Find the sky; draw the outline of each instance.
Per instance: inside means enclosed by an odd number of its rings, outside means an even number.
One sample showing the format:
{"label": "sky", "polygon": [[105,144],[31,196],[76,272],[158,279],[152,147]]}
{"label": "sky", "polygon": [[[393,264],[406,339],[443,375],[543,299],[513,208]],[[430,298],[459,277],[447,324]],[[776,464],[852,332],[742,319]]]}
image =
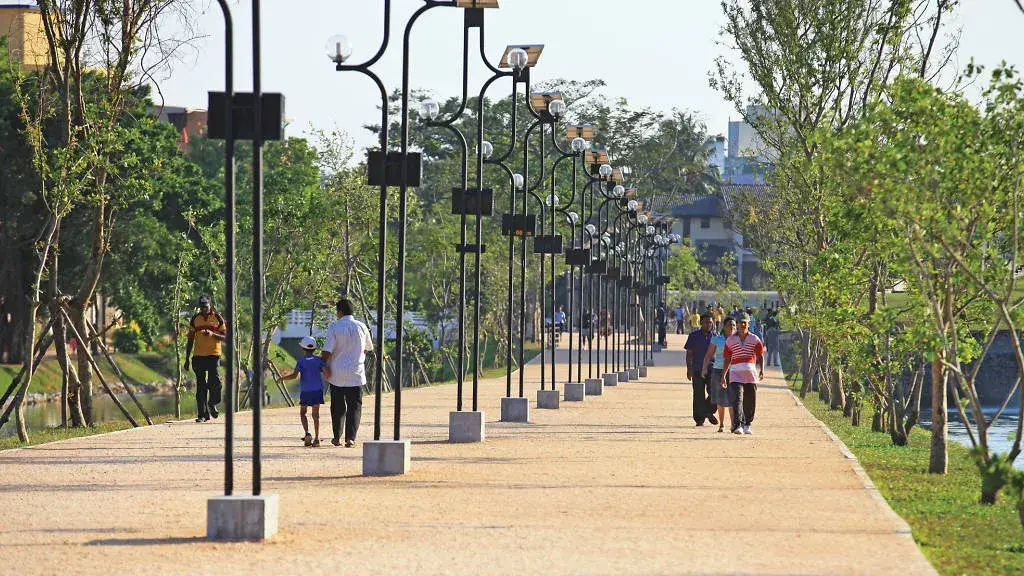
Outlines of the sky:
{"label": "sky", "polygon": [[[533,76],[534,82],[559,78],[582,80],[601,78],[607,83],[604,93],[611,98],[625,97],[634,106],[648,106],[665,112],[675,108],[691,112],[706,123],[711,134],[726,134],[729,119],[739,117],[734,108],[709,86],[708,76],[718,55],[735,56],[719,42],[724,17],[718,0],[503,0],[499,10],[487,10],[485,46],[488,56],[495,64],[508,44],[545,44],[545,50]],[[373,137],[361,127],[378,119],[379,92],[369,79],[355,72],[336,72],[326,55],[326,40],[336,34],[345,34],[355,46],[351,62],[361,62],[376,52],[382,38],[383,0],[263,0],[262,90],[285,94],[289,136],[303,136],[311,127],[345,130],[360,149],[372,144]],[[195,0],[202,13],[191,23],[202,37],[158,85],[167,105],[206,108],[206,91],[224,89],[223,19],[214,0]],[[416,25],[411,36],[411,87],[431,90],[441,99],[461,92],[461,10],[441,6],[428,12]],[[952,25],[962,31],[957,67],[962,69],[972,58],[991,67],[1004,59],[1024,69],[1024,54],[1019,41],[1024,19],[1011,0],[964,0]],[[401,86],[401,32],[409,15],[423,3],[419,0],[393,0],[392,40],[386,56],[374,67],[390,91]],[[236,90],[250,90],[252,78],[250,1],[228,0],[235,15]],[[471,54],[470,92],[489,76],[476,51]],[[491,94],[500,98],[506,89],[504,83]]]}

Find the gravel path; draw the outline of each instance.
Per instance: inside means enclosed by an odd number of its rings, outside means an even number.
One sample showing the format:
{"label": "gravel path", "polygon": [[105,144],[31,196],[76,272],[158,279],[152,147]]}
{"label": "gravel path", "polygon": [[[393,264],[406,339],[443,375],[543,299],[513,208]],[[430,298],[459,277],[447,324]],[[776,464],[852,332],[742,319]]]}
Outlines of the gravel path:
{"label": "gravel path", "polygon": [[[606,389],[605,395],[545,412],[535,408],[539,364],[528,366],[531,424],[498,423],[504,378],[482,382],[480,398],[487,422],[487,442],[474,445],[447,444],[447,413],[456,405],[453,385],[404,392],[403,433],[413,441],[411,474],[393,478],[361,478],[361,450],[327,447],[308,449],[301,446],[297,408],[267,411],[264,418],[264,492],[280,494],[280,533],[266,544],[205,542],[205,500],[222,489],[222,424],[174,423],[0,453],[0,574],[323,574],[899,574],[935,574],[912,540],[906,526],[865,481],[859,466],[786,389],[776,368],[760,387],[755,435],[742,437],[692,425],[690,386],[682,384],[681,337],[671,336],[670,348],[658,355],[647,379]],[[238,416],[236,486],[249,486],[249,417]],[[372,397],[365,398],[361,439],[372,433]],[[385,432],[391,423],[391,396],[385,396]],[[329,411],[324,410],[324,430],[329,430]]]}

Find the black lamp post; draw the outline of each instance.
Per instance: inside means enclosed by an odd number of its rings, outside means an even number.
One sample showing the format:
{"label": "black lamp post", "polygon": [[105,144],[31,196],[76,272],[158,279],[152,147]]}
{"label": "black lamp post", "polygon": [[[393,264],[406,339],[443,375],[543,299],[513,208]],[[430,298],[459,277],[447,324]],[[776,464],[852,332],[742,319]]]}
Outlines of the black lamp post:
{"label": "black lamp post", "polygon": [[[378,360],[375,375],[375,409],[374,442],[364,443],[363,475],[386,475],[407,473],[410,461],[408,441],[401,440],[401,410],[403,381],[405,289],[405,265],[407,242],[408,189],[419,185],[421,169],[421,154],[410,152],[409,119],[411,33],[416,22],[428,11],[437,7],[456,7],[466,9],[466,28],[472,23],[482,25],[484,8],[498,8],[498,0],[424,0],[424,4],[412,14],[405,26],[402,48],[402,71],[400,152],[390,152],[387,134],[389,101],[383,83],[371,69],[382,57],[389,44],[391,0],[384,0],[385,19],[383,40],[377,53],[367,62],[357,65],[344,64],[351,54],[351,48],[343,37],[332,38],[328,45],[329,55],[339,71],[359,71],[374,80],[381,92],[382,123],[381,128],[381,150],[368,156],[369,184],[381,186],[380,205],[378,261],[377,345]],[[393,441],[382,441],[380,437],[384,347],[383,326],[386,277],[387,187],[400,188],[396,280],[395,347],[396,356],[394,393],[395,397]],[[463,57],[468,59],[468,39]]]}

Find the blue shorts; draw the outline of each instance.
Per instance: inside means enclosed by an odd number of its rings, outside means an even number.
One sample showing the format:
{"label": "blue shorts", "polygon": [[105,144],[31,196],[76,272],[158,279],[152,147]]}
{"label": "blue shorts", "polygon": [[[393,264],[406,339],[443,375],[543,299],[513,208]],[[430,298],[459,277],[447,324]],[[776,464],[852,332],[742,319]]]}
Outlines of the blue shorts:
{"label": "blue shorts", "polygon": [[300,406],[306,406],[320,405],[324,404],[324,396],[322,388],[317,390],[310,390],[308,391],[304,390],[300,392]]}

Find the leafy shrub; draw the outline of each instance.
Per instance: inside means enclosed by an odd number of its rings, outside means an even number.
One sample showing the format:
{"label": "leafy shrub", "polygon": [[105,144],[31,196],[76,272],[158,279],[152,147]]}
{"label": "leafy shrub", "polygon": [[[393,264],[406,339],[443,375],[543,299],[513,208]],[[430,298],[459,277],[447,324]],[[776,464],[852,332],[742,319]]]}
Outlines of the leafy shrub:
{"label": "leafy shrub", "polygon": [[126,327],[121,328],[114,332],[113,339],[116,349],[120,352],[132,354],[142,352],[145,348],[146,344],[140,330],[134,324]]}

